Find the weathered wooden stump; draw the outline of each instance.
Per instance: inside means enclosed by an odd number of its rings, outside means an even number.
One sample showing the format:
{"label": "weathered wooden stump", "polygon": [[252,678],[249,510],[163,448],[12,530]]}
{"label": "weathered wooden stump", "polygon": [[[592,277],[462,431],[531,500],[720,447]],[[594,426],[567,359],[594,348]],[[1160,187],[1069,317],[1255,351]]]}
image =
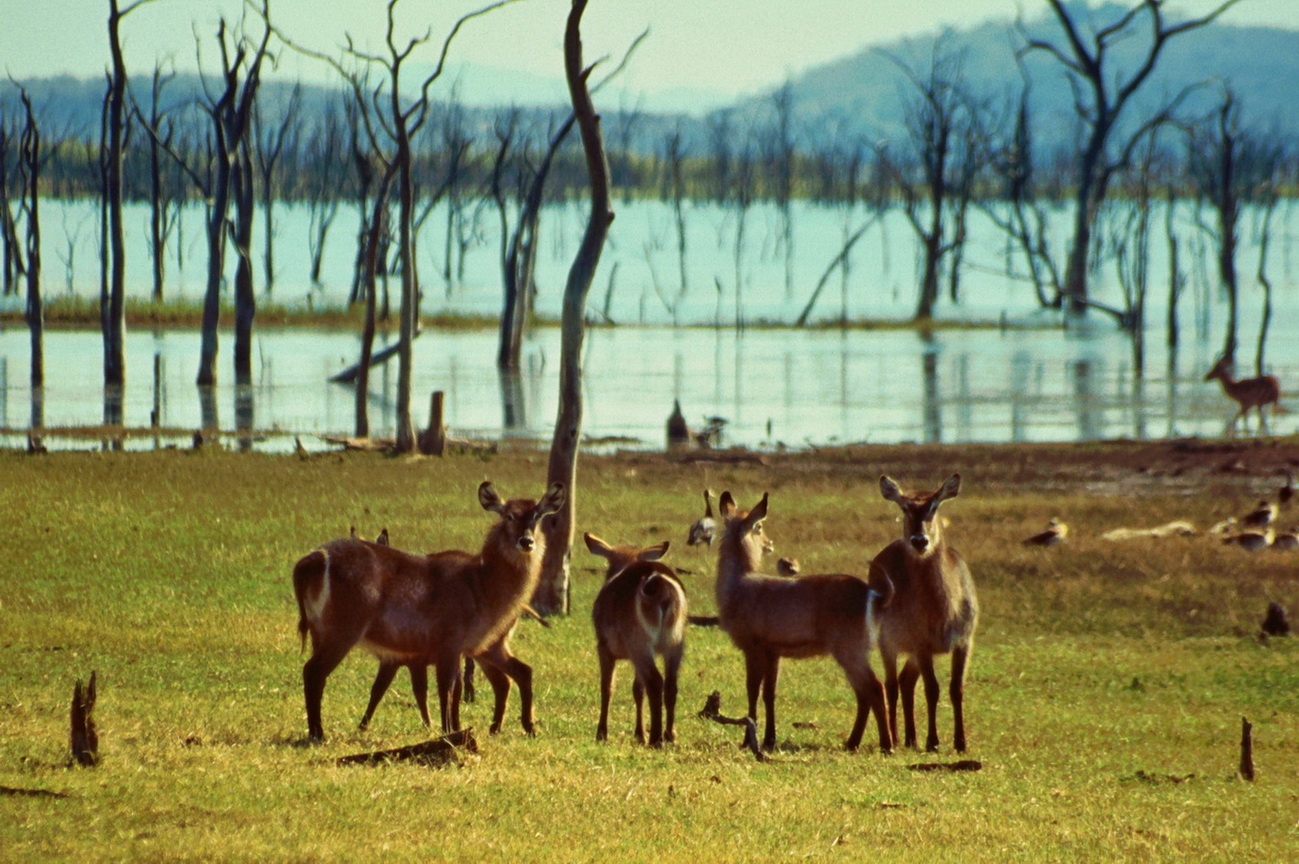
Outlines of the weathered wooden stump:
{"label": "weathered wooden stump", "polygon": [[1239,775],[1245,780],[1251,782],[1255,780],[1255,772],[1252,749],[1252,725],[1247,718],[1242,717],[1242,727],[1240,747]]}
{"label": "weathered wooden stump", "polygon": [[719,691],[714,691],[707,699],[704,708],[700,711],[698,716],[725,725],[739,725],[745,728],[745,736],[742,746],[750,750],[759,762],[767,761],[767,757],[762,751],[759,745],[756,733],[756,725],[750,717],[736,718],[730,718],[720,714],[720,702],[721,696]]}
{"label": "weathered wooden stump", "polygon": [[88,683],[84,688],[80,679],[76,682],[70,710],[70,747],[73,760],[78,764],[89,767],[99,764],[98,739],[93,714],[97,696],[96,674],[93,670]]}

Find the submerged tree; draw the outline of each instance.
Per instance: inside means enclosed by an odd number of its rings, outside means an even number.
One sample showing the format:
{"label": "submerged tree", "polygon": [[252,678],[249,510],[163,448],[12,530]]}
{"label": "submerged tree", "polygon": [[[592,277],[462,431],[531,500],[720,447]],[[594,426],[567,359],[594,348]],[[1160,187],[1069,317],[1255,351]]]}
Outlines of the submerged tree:
{"label": "submerged tree", "polygon": [[410,406],[413,372],[413,341],[417,334],[420,295],[415,252],[415,195],[413,177],[412,141],[430,117],[430,88],[442,75],[451,44],[465,23],[516,0],[501,0],[459,18],[445,38],[436,64],[411,97],[403,90],[402,69],[414,52],[432,39],[431,29],[399,46],[396,34],[395,10],[400,0],[388,0],[386,9],[385,56],[369,54],[356,48],[349,37],[345,55],[363,69],[379,69],[384,80],[371,91],[362,74],[349,70],[333,57],[297,45],[278,34],[288,45],[333,67],[348,83],[359,111],[359,118],[373,152],[378,154],[385,171],[393,170],[398,205],[397,226],[399,268],[401,272],[400,324],[396,410],[396,451],[412,452],[417,444]]}
{"label": "submerged tree", "polygon": [[946,51],[940,39],[934,46],[927,71],[920,73],[901,59],[892,57],[914,89],[910,98],[905,100],[905,121],[908,137],[908,149],[895,155],[882,148],[883,161],[902,196],[902,209],[920,241],[922,252],[921,280],[914,319],[931,319],[939,296],[943,267],[964,241],[964,215],[973,186],[973,172],[978,162],[974,101],[964,86],[961,57]]}
{"label": "submerged tree", "polygon": [[[1196,195],[1207,203],[1214,215],[1213,224],[1200,220],[1200,227],[1216,246],[1215,258],[1220,285],[1229,306],[1222,355],[1233,361],[1238,347],[1239,285],[1237,262],[1242,211],[1247,204],[1258,204],[1268,217],[1261,222],[1262,258],[1265,266],[1266,243],[1271,227],[1270,212],[1276,202],[1278,178],[1283,152],[1276,136],[1249,129],[1242,121],[1240,103],[1231,88],[1225,88],[1221,102],[1211,115],[1186,128],[1188,138],[1189,170]],[[1261,268],[1260,283],[1265,289],[1264,334],[1270,317],[1270,284]],[[1258,370],[1261,375],[1262,345],[1260,341]]]}
{"label": "submerged tree", "polygon": [[[1080,313],[1091,305],[1088,289],[1089,257],[1092,247],[1092,235],[1101,206],[1106,199],[1111,181],[1149,126],[1166,118],[1155,118],[1140,125],[1115,146],[1120,120],[1132,97],[1149,79],[1168,41],[1211,22],[1240,0],[1227,0],[1207,15],[1170,24],[1164,18],[1163,0],[1140,0],[1111,23],[1094,29],[1088,40],[1079,25],[1079,7],[1062,0],[1047,0],[1063,32],[1064,46],[1045,39],[1028,39],[1026,50],[1044,51],[1063,67],[1074,93],[1075,108],[1084,128],[1077,153],[1074,225],[1063,287],[1072,312]],[[1137,37],[1142,14],[1149,22],[1149,34],[1132,72],[1115,71],[1114,48]]]}

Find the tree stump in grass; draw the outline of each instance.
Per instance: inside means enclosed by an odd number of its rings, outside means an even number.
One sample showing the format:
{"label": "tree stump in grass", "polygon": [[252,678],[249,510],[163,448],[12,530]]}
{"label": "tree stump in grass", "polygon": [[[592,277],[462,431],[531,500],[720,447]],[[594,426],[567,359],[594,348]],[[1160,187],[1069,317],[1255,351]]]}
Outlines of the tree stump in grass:
{"label": "tree stump in grass", "polygon": [[1240,776],[1245,780],[1251,782],[1255,779],[1255,773],[1252,750],[1252,725],[1247,718],[1242,717],[1239,772]]}
{"label": "tree stump in grass", "polygon": [[70,744],[72,759],[78,764],[89,767],[99,764],[97,731],[95,725],[93,715],[97,694],[96,674],[93,670],[88,683],[84,688],[80,679],[76,682],[70,710]]}

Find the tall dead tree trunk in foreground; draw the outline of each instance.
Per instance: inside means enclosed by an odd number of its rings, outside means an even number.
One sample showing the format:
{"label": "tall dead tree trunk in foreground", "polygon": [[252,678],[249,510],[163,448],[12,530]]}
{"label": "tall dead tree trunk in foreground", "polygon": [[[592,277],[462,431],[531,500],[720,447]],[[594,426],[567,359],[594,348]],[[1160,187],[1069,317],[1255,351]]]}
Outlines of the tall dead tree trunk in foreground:
{"label": "tall dead tree trunk in foreground", "polygon": [[569,568],[576,502],[576,470],[582,418],[581,374],[581,351],[584,334],[584,309],[613,215],[610,206],[610,173],[598,121],[587,84],[591,69],[583,69],[580,24],[587,0],[573,0],[565,31],[565,69],[571,100],[582,141],[591,187],[591,209],[587,227],[567,280],[563,303],[559,405],[549,461],[548,483],[563,482],[568,491],[563,508],[544,524],[547,541],[540,582],[532,604],[543,614],[567,613],[569,596]]}
{"label": "tall dead tree trunk in foreground", "polygon": [[[1079,25],[1078,7],[1063,0],[1048,0],[1065,36],[1064,48],[1046,40],[1028,39],[1027,50],[1044,50],[1063,66],[1075,93],[1075,108],[1085,128],[1078,149],[1073,237],[1066,268],[1064,289],[1072,312],[1081,313],[1090,305],[1087,278],[1093,230],[1113,176],[1126,160],[1112,153],[1111,142],[1121,116],[1132,96],[1146,83],[1156,66],[1158,58],[1169,39],[1210,23],[1239,0],[1227,0],[1207,15],[1169,25],[1163,18],[1163,0],[1141,0],[1108,25],[1094,27],[1088,44]],[[1136,19],[1144,11],[1150,22],[1150,35],[1131,71],[1117,71],[1109,50],[1136,37]],[[1146,124],[1128,140],[1130,144],[1150,124]]]}

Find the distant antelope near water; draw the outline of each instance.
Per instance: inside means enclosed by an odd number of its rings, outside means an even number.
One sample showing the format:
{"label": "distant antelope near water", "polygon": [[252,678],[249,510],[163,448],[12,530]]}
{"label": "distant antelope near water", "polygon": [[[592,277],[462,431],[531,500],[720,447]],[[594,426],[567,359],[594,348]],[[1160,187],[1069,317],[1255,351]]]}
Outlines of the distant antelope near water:
{"label": "distant antelope near water", "polygon": [[[635,670],[633,690],[636,707],[635,735],[641,743],[646,743],[643,715],[643,699],[648,694],[650,709],[649,745],[656,747],[677,740],[674,725],[680,667],[684,653],[684,630],[687,619],[687,601],[684,588],[673,569],[659,562],[670,546],[667,541],[647,547],[612,546],[594,534],[586,533],[584,539],[589,551],[608,560],[605,581],[594,602],[592,612],[600,671],[600,712],[596,736],[597,741],[606,740],[616,660],[628,659]],[[658,672],[655,656],[664,657],[664,672]]]}
{"label": "distant antelope near water", "polygon": [[767,713],[762,748],[769,750],[776,746],[776,695],[780,659],[830,655],[841,666],[854,692],[857,709],[853,727],[845,743],[848,749],[857,749],[872,710],[876,715],[881,751],[892,749],[882,686],[869,663],[880,609],[887,606],[892,591],[886,578],[870,584],[856,576],[844,574],[817,574],[791,579],[761,574],[760,567],[767,544],[762,525],[768,510],[768,495],[749,511],[739,510],[730,492],[723,492],[718,511],[724,523],[719,552],[716,594],[720,623],[745,657],[749,717],[756,722],[758,697],[762,695]]}
{"label": "distant antelope near water", "polygon": [[1277,378],[1271,375],[1266,375],[1243,379],[1234,379],[1232,371],[1232,362],[1229,356],[1223,355],[1205,375],[1205,382],[1215,379],[1219,380],[1226,395],[1238,403],[1239,409],[1230,422],[1230,428],[1234,430],[1237,420],[1244,419],[1248,431],[1248,410],[1256,408],[1259,414],[1260,428],[1267,423],[1263,408],[1271,404],[1274,415],[1279,408],[1280,386]]}
{"label": "distant antelope near water", "polygon": [[[949,691],[954,717],[954,747],[963,753],[967,746],[964,718],[964,678],[972,649],[979,610],[970,571],[959,553],[944,541],[942,519],[936,514],[941,503],[958,496],[961,476],[955,473],[932,493],[904,493],[895,481],[884,475],[879,479],[882,497],[897,504],[902,512],[902,537],[890,543],[871,563],[871,580],[879,573],[886,574],[893,586],[893,600],[881,613],[879,641],[886,679],[891,733],[897,739],[896,707],[900,690],[905,720],[905,745],[918,747],[914,713],[914,694],[917,681],[923,677],[928,713],[927,750],[935,751],[939,744],[936,715],[940,689],[934,667],[934,655],[950,653],[952,657]],[[899,677],[897,663],[899,654],[909,655]]]}
{"label": "distant antelope near water", "polygon": [[397,666],[418,662],[435,666],[443,731],[459,729],[460,663],[464,655],[480,659],[497,698],[490,731],[500,731],[512,679],[520,688],[522,726],[529,735],[534,731],[532,669],[509,653],[509,630],[538,583],[545,542],[537,523],[563,506],[565,486],[553,483],[539,503],[525,499],[502,500],[489,481],[478,487],[479,505],[501,517],[488,531],[478,555],[453,550],[423,557],[358,539],[344,538],[327,543],[297,561],[292,578],[299,611],[298,633],[312,641],[312,654],[302,669],[309,738],[322,741],[321,703],[326,679],[356,645]]}

